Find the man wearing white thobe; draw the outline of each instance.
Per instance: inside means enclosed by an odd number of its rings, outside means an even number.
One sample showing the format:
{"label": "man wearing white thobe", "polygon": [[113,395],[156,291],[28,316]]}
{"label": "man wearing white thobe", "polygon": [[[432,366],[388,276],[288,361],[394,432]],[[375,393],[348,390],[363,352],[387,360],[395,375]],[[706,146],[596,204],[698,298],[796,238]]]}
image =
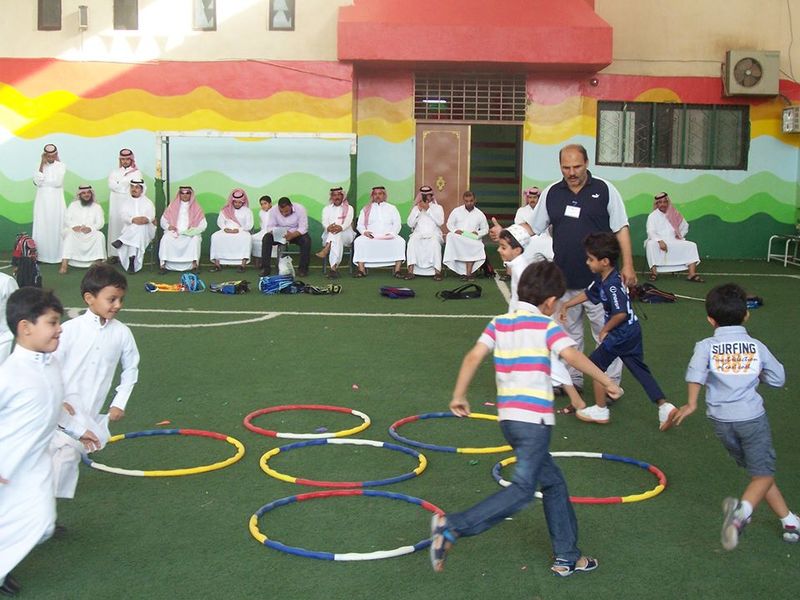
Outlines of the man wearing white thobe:
{"label": "man wearing white thobe", "polygon": [[36,243],[39,261],[52,264],[61,262],[63,251],[63,231],[66,208],[63,185],[67,166],[59,160],[58,150],[54,144],[46,144],[42,155],[38,171],[33,175],[33,181],[36,188],[33,211],[32,237]]}
{"label": "man wearing white thobe", "polygon": [[59,273],[63,274],[67,272],[67,265],[82,268],[88,267],[93,262],[106,259],[105,246],[105,237],[101,230],[105,223],[103,210],[96,202],[93,188],[87,185],[83,185],[78,187],[78,194],[76,198],[67,209],[63,233],[64,237],[62,260]]}
{"label": "man wearing white thobe", "polygon": [[403,278],[400,269],[405,258],[406,242],[399,234],[402,226],[400,215],[396,207],[387,202],[387,194],[384,186],[372,187],[371,200],[360,212],[357,223],[357,229],[360,234],[353,242],[353,260],[358,266],[356,277],[366,277],[366,267],[378,267],[393,266],[395,278]]}
{"label": "man wearing white thobe", "polygon": [[250,232],[253,226],[253,215],[246,192],[240,188],[235,188],[229,195],[227,202],[218,215],[217,223],[219,230],[212,234],[210,242],[210,257],[214,265],[211,269],[212,273],[221,270],[221,265],[238,265],[238,272],[244,272],[245,266],[250,260],[250,255],[252,239]]}
{"label": "man wearing white thobe", "polygon": [[354,212],[345,195],[342,187],[330,188],[329,203],[322,210],[322,225],[323,231],[322,236],[323,248],[316,255],[323,259],[327,258],[330,266],[328,273],[328,278],[339,278],[338,267],[342,260],[344,247],[352,244],[355,237],[355,232],[352,227]]}
{"label": "man wearing white thobe", "polygon": [[[113,244],[119,237],[126,224],[125,219],[125,208],[129,201],[130,195],[130,185],[133,180],[142,180],[142,175],[136,166],[134,153],[128,148],[120,150],[118,160],[118,167],[109,173],[108,184],[110,193],[108,211],[108,245],[107,252],[109,257],[116,257],[119,251]],[[124,261],[123,266],[128,267]]]}
{"label": "man wearing white thobe", "polygon": [[[528,264],[545,260],[552,261],[554,256],[553,249],[553,241],[548,227],[542,233],[531,236],[524,248],[524,253]],[[533,211],[538,203],[541,192],[539,188],[534,186],[526,189],[523,193],[523,200],[526,203],[517,210],[514,220],[514,224],[523,225],[529,221],[532,217]],[[495,218],[492,222],[496,223]]]}
{"label": "man wearing white thobe", "polygon": [[164,212],[160,221],[164,234],[161,239],[159,250],[160,274],[165,274],[167,270],[184,271],[191,269],[196,274],[200,257],[202,233],[207,228],[207,223],[203,210],[196,201],[194,189],[190,186],[181,186],[176,196]]}
{"label": "man wearing white thobe", "polygon": [[121,215],[123,226],[118,239],[112,242],[112,246],[118,250],[120,263],[130,274],[142,270],[145,251],[154,238],[156,230],[155,209],[153,202],[146,195],[146,187],[143,179],[133,179],[130,185],[130,197],[122,206]]}
{"label": "man wearing white thobe", "polygon": [[447,227],[449,231],[447,235],[443,261],[448,268],[462,276],[462,279],[469,281],[474,280],[474,272],[482,266],[486,258],[485,247],[482,239],[489,231],[488,222],[484,213],[477,208],[475,195],[470,191],[465,191],[463,195],[463,205],[456,208],[450,213],[447,222]]}
{"label": "man wearing white thobe", "polygon": [[647,238],[644,243],[650,272],[649,279],[655,282],[658,272],[674,272],[688,270],[687,280],[700,283],[704,281],[696,272],[696,268],[700,261],[697,245],[685,239],[689,227],[687,222],[672,204],[667,192],[661,192],[654,197],[654,209],[647,218],[646,226]]}
{"label": "man wearing white thobe", "polygon": [[430,186],[421,186],[415,200],[414,205],[408,217],[407,222],[412,231],[409,237],[407,248],[407,274],[405,279],[409,280],[418,275],[433,276],[436,281],[442,280],[442,249],[443,237],[441,228],[444,224],[444,210],[437,201]]}
{"label": "man wearing white thobe", "polygon": [[0,365],[4,362],[11,352],[14,337],[8,326],[6,318],[6,303],[10,295],[18,289],[17,281],[12,277],[4,273],[0,272]]}

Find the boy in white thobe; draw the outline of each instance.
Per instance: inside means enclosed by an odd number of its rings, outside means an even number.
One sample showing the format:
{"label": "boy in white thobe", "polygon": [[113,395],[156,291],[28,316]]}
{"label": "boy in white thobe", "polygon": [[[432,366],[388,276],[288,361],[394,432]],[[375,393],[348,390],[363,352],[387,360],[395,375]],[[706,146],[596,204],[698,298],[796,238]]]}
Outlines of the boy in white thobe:
{"label": "boy in white thobe", "polygon": [[175,271],[185,271],[191,268],[196,274],[200,257],[202,232],[206,229],[207,223],[203,210],[196,201],[194,189],[190,186],[181,186],[176,196],[164,212],[160,222],[164,232],[159,248],[160,274],[165,274],[167,269]]}
{"label": "boy in white thobe", "polygon": [[[260,227],[259,231],[251,235],[251,252],[252,256],[258,259],[257,263],[257,267],[262,268],[261,256],[263,237],[268,232],[267,225],[268,214],[272,206],[272,198],[268,195],[264,195],[259,199],[260,209],[258,215]],[[273,257],[277,257],[278,246],[273,248]]]}
{"label": "boy in white thobe", "polygon": [[700,283],[704,281],[696,272],[696,268],[700,261],[697,246],[694,242],[689,241],[684,238],[688,232],[688,223],[672,204],[667,192],[661,192],[654,197],[654,209],[648,217],[646,222],[647,238],[644,243],[650,272],[649,279],[655,282],[658,272],[672,272],[688,270],[687,280]]}
{"label": "boy in white thobe", "polygon": [[140,179],[131,180],[130,191],[130,198],[122,205],[121,214],[123,226],[118,239],[112,242],[112,246],[119,251],[119,259],[123,267],[130,273],[137,272],[142,269],[145,251],[154,238],[156,230],[155,221],[155,207],[152,201],[145,195],[146,189],[144,181]]}
{"label": "boy in white thobe", "polygon": [[396,207],[388,203],[385,186],[372,187],[370,203],[361,210],[357,223],[357,230],[361,235],[354,240],[353,247],[353,260],[358,266],[356,277],[366,277],[366,267],[377,267],[394,266],[394,275],[397,279],[403,277],[400,271],[401,264],[405,259],[406,242],[399,234],[402,224],[399,212]]}
{"label": "boy in white thobe", "polygon": [[[108,244],[107,252],[109,257],[117,256],[117,248],[112,243],[119,238],[126,223],[125,216],[127,212],[125,207],[129,202],[131,184],[133,180],[142,180],[142,175],[136,166],[134,152],[126,148],[119,151],[118,168],[112,170],[108,178],[109,194],[108,219]],[[123,266],[127,266],[123,261]]]}
{"label": "boy in white thobe", "polygon": [[66,208],[63,185],[66,169],[66,165],[59,160],[58,150],[54,144],[46,144],[42,155],[38,171],[33,175],[33,181],[36,188],[36,195],[34,200],[33,215],[32,236],[37,245],[38,261],[53,264],[61,262],[63,255],[63,230]]}
{"label": "boy in white thobe", "polygon": [[486,259],[485,248],[482,239],[489,231],[489,227],[485,214],[476,207],[476,199],[472,191],[465,191],[463,195],[463,205],[456,208],[450,213],[447,222],[447,227],[449,231],[447,235],[443,261],[448,268],[461,275],[464,280],[474,280],[474,272],[482,266]]}
{"label": "boy in white thobe", "polygon": [[[73,419],[95,434],[104,446],[109,436],[108,422],[123,418],[128,400],[138,379],[139,351],[130,329],[115,318],[122,305],[127,287],[126,277],[109,264],[99,264],[91,267],[81,282],[81,292],[88,309],[80,316],[65,322],[56,356],[62,368],[66,400],[76,411]],[[72,439],[58,431],[52,441],[56,497],[72,499],[74,495],[78,479],[81,447]],[[107,415],[101,415],[118,363],[121,367],[120,381]]]}
{"label": "boy in white thobe", "polygon": [[211,236],[210,245],[210,257],[214,265],[211,269],[212,272],[221,271],[221,265],[239,265],[238,272],[244,272],[245,266],[250,260],[252,238],[250,232],[253,226],[253,215],[249,205],[249,199],[244,189],[236,188],[229,195],[227,202],[218,215],[217,224],[220,229]]}
{"label": "boy in white thobe", "polygon": [[330,188],[329,204],[324,207],[322,213],[322,225],[323,231],[322,235],[323,249],[315,255],[323,259],[328,258],[330,267],[328,278],[339,278],[338,267],[342,259],[344,247],[352,244],[355,237],[355,233],[352,227],[354,213],[353,208],[349,204],[342,187]]}
{"label": "boy in white thobe", "polygon": [[442,249],[443,237],[441,228],[444,223],[444,211],[437,201],[430,186],[422,186],[415,198],[414,206],[411,211],[407,220],[408,226],[412,229],[407,246],[407,280],[413,279],[417,275],[433,275],[435,280],[440,281],[442,277]]}
{"label": "boy in white thobe", "polygon": [[64,239],[62,260],[59,273],[63,274],[67,272],[67,265],[82,268],[88,267],[91,263],[106,258],[105,243],[105,237],[101,230],[105,223],[102,207],[96,203],[93,188],[87,185],[78,187],[78,194],[67,210],[64,226]]}
{"label": "boy in white thobe", "polygon": [[14,278],[4,273],[0,272],[0,365],[4,362],[11,352],[14,337],[6,322],[5,315],[5,310],[7,301],[10,295],[18,289],[18,284]]}
{"label": "boy in white thobe", "polygon": [[[67,424],[69,420],[61,409],[64,398],[61,370],[58,361],[51,356],[58,346],[63,307],[53,293],[39,288],[26,287],[14,292],[9,299],[3,317],[17,339],[13,354],[0,366],[0,493],[0,594],[15,596],[20,590],[19,582],[9,573],[34,547],[51,536],[55,528],[56,508],[53,490],[53,473],[50,443],[59,421]],[[96,439],[87,433],[82,437],[88,450],[96,449]]]}

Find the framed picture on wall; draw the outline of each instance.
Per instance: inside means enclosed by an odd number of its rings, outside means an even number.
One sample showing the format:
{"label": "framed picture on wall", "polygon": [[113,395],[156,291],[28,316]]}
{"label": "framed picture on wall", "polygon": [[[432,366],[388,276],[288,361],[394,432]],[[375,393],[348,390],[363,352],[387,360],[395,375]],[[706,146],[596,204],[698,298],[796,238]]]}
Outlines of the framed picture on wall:
{"label": "framed picture on wall", "polygon": [[293,31],[295,28],[295,0],[270,0],[269,5],[269,30],[276,31]]}

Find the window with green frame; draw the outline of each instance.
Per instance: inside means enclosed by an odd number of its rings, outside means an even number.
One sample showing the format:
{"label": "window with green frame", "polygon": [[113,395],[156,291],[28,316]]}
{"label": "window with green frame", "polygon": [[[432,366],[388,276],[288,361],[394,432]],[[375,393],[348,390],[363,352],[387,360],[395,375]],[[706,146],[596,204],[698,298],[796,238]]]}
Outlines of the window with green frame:
{"label": "window with green frame", "polygon": [[598,105],[596,146],[596,162],[600,165],[700,169],[746,169],[750,136],[749,105],[713,105],[662,103],[600,101]]}

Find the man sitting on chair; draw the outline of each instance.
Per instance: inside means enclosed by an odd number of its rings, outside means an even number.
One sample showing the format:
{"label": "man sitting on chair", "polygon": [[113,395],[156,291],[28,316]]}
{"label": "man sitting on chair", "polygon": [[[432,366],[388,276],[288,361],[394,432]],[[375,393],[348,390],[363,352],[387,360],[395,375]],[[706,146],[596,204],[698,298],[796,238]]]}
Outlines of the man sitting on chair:
{"label": "man sitting on chair", "polygon": [[201,249],[201,238],[207,224],[204,212],[196,200],[194,189],[190,186],[180,186],[177,194],[162,215],[160,223],[164,232],[159,246],[160,274],[166,273],[167,269],[175,271],[185,271],[189,269],[197,273]]}
{"label": "man sitting on chair", "polygon": [[348,202],[342,187],[330,188],[329,204],[322,209],[322,223],[323,231],[322,236],[323,248],[315,255],[323,259],[328,258],[330,269],[327,277],[334,279],[339,277],[338,267],[342,259],[344,247],[352,244],[355,234],[352,225],[354,213],[353,209]]}
{"label": "man sitting on chair", "polygon": [[59,273],[63,274],[67,272],[68,265],[87,268],[94,262],[106,259],[105,237],[101,230],[105,224],[105,220],[102,207],[96,203],[94,189],[89,185],[83,185],[78,187],[78,194],[76,198],[68,207],[65,218],[63,236],[64,238],[62,260]]}
{"label": "man sitting on chair", "polygon": [[433,275],[436,281],[440,281],[442,277],[442,248],[443,238],[441,228],[444,223],[444,211],[435,198],[432,188],[428,186],[422,186],[415,199],[414,205],[407,220],[408,226],[412,229],[407,246],[407,280],[413,279],[417,275]]}
{"label": "man sitting on chair", "polygon": [[153,202],[145,195],[145,182],[141,179],[134,179],[130,182],[128,199],[120,208],[122,227],[118,239],[112,241],[111,246],[118,250],[120,263],[130,274],[142,270],[145,251],[147,247],[154,238],[156,230],[155,209]]}
{"label": "man sitting on chair", "polygon": [[271,272],[271,262],[272,248],[274,244],[297,244],[300,249],[300,262],[297,274],[300,278],[308,276],[310,257],[311,241],[308,231],[308,219],[306,209],[301,205],[292,203],[288,197],[282,197],[274,207],[268,213],[266,226],[268,231],[262,238],[262,276],[269,276]]}
{"label": "man sitting on chair", "polygon": [[678,211],[672,205],[667,192],[661,192],[654,197],[654,211],[648,216],[646,225],[647,235],[644,245],[650,270],[649,279],[654,282],[657,278],[658,272],[674,272],[688,269],[687,280],[700,283],[704,281],[696,272],[696,268],[700,261],[697,246],[694,242],[684,240],[688,230],[688,223]]}
{"label": "man sitting on chair", "polygon": [[214,264],[210,271],[215,272],[220,271],[223,265],[237,265],[238,272],[245,272],[245,265],[249,262],[252,239],[250,232],[253,225],[253,215],[249,205],[249,200],[245,191],[240,188],[235,188],[230,193],[226,204],[219,213],[217,223],[219,229],[212,234],[210,242],[210,258]]}
{"label": "man sitting on chair", "polygon": [[448,233],[446,239],[446,243],[443,262],[447,267],[460,275],[462,279],[469,281],[474,280],[474,272],[482,266],[486,258],[485,248],[482,239],[489,231],[489,227],[485,214],[476,207],[476,199],[474,193],[466,190],[463,194],[463,205],[456,208],[450,213],[447,222]]}
{"label": "man sitting on chair", "polygon": [[354,240],[353,249],[353,260],[358,266],[356,277],[366,277],[366,267],[376,267],[393,266],[395,278],[403,278],[400,269],[405,257],[406,242],[399,234],[402,224],[399,212],[396,207],[388,203],[385,187],[376,185],[371,192],[371,201],[361,211],[358,218],[357,229],[361,235]]}

